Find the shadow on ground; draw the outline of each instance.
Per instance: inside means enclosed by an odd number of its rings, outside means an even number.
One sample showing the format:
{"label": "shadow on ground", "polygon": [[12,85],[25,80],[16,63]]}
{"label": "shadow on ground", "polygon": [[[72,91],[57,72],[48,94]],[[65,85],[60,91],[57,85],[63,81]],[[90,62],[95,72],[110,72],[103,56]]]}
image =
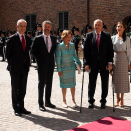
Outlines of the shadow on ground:
{"label": "shadow on ground", "polygon": [[[125,119],[124,117],[131,117],[131,111],[130,109],[131,107],[127,106],[123,109],[124,108],[115,108],[115,112],[113,112],[113,108],[108,106],[107,107],[106,109],[99,109],[101,108],[97,106],[96,105],[94,109],[90,109],[83,107],[82,108],[82,113],[79,112],[79,108],[62,108],[56,107],[58,108],[54,109],[47,108],[47,112],[55,115],[63,117],[63,119],[50,118],[36,115],[34,114],[24,116],[21,118],[24,118],[31,121],[35,124],[38,124],[44,127],[54,130],[60,131],[67,130],[75,128],[79,126],[77,123],[80,122],[84,124],[95,121],[99,119],[101,119],[108,116],[112,116],[120,118]],[[109,122],[107,122],[107,124],[112,124]],[[66,127],[65,125],[66,123]],[[64,119],[65,118],[67,119]]]}

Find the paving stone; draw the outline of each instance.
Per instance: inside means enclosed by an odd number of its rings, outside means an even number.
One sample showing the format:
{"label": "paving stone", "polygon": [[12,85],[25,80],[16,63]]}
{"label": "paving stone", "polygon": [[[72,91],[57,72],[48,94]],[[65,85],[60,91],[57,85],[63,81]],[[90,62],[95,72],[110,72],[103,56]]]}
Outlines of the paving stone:
{"label": "paving stone", "polygon": [[[131,121],[131,93],[129,93],[125,94],[125,100],[124,98],[125,107],[123,108],[117,107],[115,111],[116,112],[113,112],[112,105],[113,100],[112,99],[112,90],[111,81],[112,77],[110,75],[109,80],[109,91],[107,99],[107,108],[105,109],[100,109],[101,88],[101,79],[99,74],[98,76],[95,97],[96,101],[95,102],[95,108],[93,109],[88,109],[88,73],[84,73],[85,80],[84,78],[83,98],[82,109],[82,113],[79,112],[79,107],[77,108],[73,108],[72,105],[72,100],[71,96],[70,89],[67,90],[67,104],[70,106],[67,108],[63,108],[62,105],[62,93],[61,89],[59,85],[59,79],[57,71],[55,70],[53,80],[52,93],[51,102],[56,105],[57,109],[51,109],[47,107],[47,111],[43,112],[39,110],[38,101],[38,76],[37,72],[34,67],[30,67],[30,71],[28,76],[27,91],[25,98],[25,107],[26,109],[31,111],[33,113],[29,115],[24,115],[21,117],[16,117],[12,108],[11,97],[11,90],[10,77],[9,73],[6,69],[7,65],[7,62],[0,62],[0,117],[0,131],[65,131],[97,120],[108,116],[113,116],[125,119]],[[76,90],[76,102],[80,107],[81,96],[82,78],[83,74],[82,72],[78,75],[76,70],[76,83],[77,81]],[[116,101],[116,97],[115,95],[115,99]]]}

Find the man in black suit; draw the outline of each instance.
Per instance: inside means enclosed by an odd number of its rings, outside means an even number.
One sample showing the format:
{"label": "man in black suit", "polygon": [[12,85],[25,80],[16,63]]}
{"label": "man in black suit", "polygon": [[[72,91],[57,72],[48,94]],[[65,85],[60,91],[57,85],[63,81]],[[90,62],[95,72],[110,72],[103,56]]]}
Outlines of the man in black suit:
{"label": "man in black suit", "polygon": [[1,32],[1,43],[2,41],[1,46],[2,58],[1,62],[2,60],[2,62],[5,61],[5,46],[4,48],[5,44],[6,37],[5,36],[6,32]]}
{"label": "man in black suit", "polygon": [[113,46],[110,35],[111,34],[101,31],[102,29],[102,21],[99,19],[98,19],[94,21],[94,28],[95,30],[89,33],[87,33],[86,38],[84,44],[84,59],[85,71],[91,71],[89,74],[89,79],[88,92],[88,96],[89,108],[93,108],[94,107],[94,103],[95,101],[94,96],[96,85],[97,76],[99,71],[100,71],[102,87],[102,91],[101,98],[100,103],[101,101],[101,107],[102,109],[106,107],[105,105],[106,103],[106,99],[108,92],[108,88],[109,72],[112,68],[113,56]]}
{"label": "man in black suit", "polygon": [[74,30],[74,34],[71,40],[71,42],[75,44],[75,48],[77,56],[78,56],[78,46],[81,39],[82,38],[78,35],[79,33],[79,29],[75,27]]}
{"label": "man in black suit", "polygon": [[12,93],[12,103],[15,113],[16,116],[20,116],[23,114],[30,114],[31,112],[26,110],[24,107],[24,99],[26,92],[27,79],[29,70],[30,62],[29,52],[31,44],[31,39],[23,33],[26,31],[26,26],[27,24],[25,20],[23,19],[21,19],[17,21],[17,26],[16,26],[18,31],[17,33],[9,37],[7,42],[6,55],[8,62],[8,66],[7,68],[10,72],[11,79]]}
{"label": "man in black suit", "polygon": [[54,62],[54,56],[56,48],[56,37],[50,35],[51,28],[52,30],[52,25],[50,21],[45,21],[42,23],[43,33],[43,34],[38,36],[34,38],[31,50],[31,54],[35,57],[37,61],[38,71],[38,78],[39,82],[38,85],[38,98],[39,108],[41,111],[45,111],[46,110],[44,106],[43,98],[44,88],[46,85],[45,94],[45,105],[46,107],[55,108],[55,105],[52,104],[50,100],[51,96],[52,84],[53,75],[55,63]]}

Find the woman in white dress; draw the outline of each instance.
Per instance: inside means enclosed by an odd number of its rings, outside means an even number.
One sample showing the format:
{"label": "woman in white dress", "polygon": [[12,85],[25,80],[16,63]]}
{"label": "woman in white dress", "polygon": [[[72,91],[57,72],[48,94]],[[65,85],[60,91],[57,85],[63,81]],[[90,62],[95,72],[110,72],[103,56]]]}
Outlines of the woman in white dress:
{"label": "woman in white dress", "polygon": [[[127,35],[126,37],[126,30],[125,26],[122,22],[118,22],[117,24],[116,31],[117,29],[117,34],[113,36],[112,35],[112,40],[114,51],[114,56],[113,73],[113,83],[115,88],[115,92],[117,97],[116,105],[114,106],[119,106],[119,102],[120,103],[120,107],[124,107],[124,102],[123,97],[124,99],[124,93],[126,93],[130,92],[129,78],[128,71],[129,69],[130,71],[130,66],[131,56],[130,51],[131,53],[130,46],[130,39]],[[121,93],[121,97],[120,95]]]}

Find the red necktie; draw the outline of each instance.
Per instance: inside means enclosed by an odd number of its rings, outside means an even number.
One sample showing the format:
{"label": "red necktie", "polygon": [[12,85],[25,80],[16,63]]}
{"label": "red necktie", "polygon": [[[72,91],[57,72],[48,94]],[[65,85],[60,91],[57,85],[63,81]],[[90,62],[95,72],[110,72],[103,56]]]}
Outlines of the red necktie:
{"label": "red necktie", "polygon": [[[22,36],[22,46],[25,53],[25,39],[23,35]],[[26,59],[24,59],[24,62],[26,62]]]}
{"label": "red necktie", "polygon": [[23,49],[25,52],[25,39],[23,35],[22,36],[22,43]]}
{"label": "red necktie", "polygon": [[100,38],[100,34],[97,34],[97,48],[99,49]]}

